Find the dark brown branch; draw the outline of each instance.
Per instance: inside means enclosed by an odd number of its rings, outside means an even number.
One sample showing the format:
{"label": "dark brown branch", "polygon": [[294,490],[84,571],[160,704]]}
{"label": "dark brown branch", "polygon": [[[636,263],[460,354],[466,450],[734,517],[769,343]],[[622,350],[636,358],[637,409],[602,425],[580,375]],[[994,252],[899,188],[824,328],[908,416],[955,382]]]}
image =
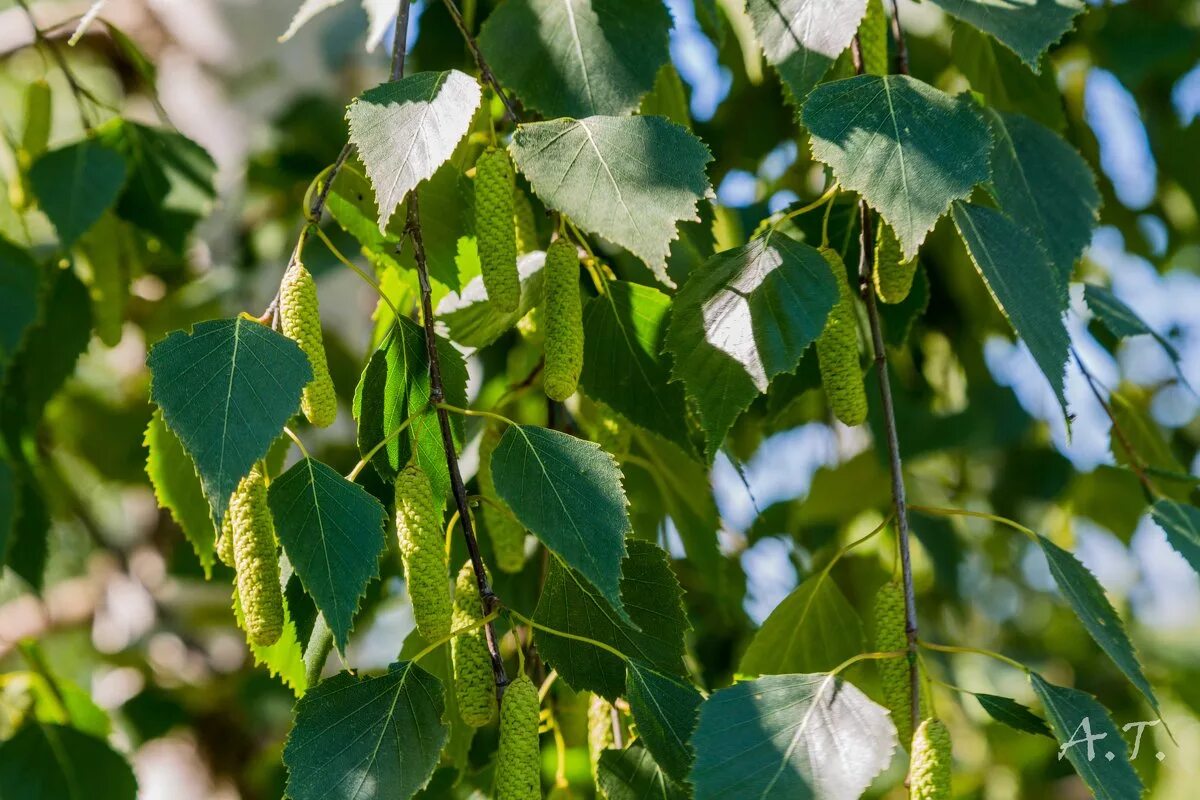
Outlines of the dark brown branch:
{"label": "dark brown branch", "polygon": [[453,0],[442,1],[471,52],[481,76],[490,86],[504,105],[509,120],[514,123],[519,122],[521,118],[519,112],[512,101],[507,95],[496,78],[480,49],[476,40],[469,30],[461,14]]}
{"label": "dark brown branch", "polygon": [[898,74],[909,75],[909,66],[907,50],[899,15],[898,0],[892,0],[891,33],[896,46],[895,69]]}

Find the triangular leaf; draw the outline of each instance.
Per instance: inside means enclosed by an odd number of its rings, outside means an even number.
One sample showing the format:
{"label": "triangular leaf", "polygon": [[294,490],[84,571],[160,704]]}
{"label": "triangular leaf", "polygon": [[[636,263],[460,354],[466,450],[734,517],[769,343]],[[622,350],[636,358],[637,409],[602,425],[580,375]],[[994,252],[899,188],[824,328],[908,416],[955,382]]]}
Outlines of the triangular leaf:
{"label": "triangular leaf", "polygon": [[676,781],[686,781],[693,759],[693,753],[690,741],[703,699],[701,693],[693,686],[661,674],[632,660],[628,666],[627,696],[638,733],[657,762]]}
{"label": "triangular leaf", "polygon": [[1072,27],[1074,18],[1086,8],[1083,0],[931,0],[937,5],[956,17],[990,34],[1017,54],[1033,70],[1038,71],[1041,55]]}
{"label": "triangular leaf", "polygon": [[1143,795],[1144,787],[1131,765],[1123,735],[1106,710],[1091,696],[1081,691],[1051,684],[1036,673],[1030,673],[1030,680],[1044,707],[1047,719],[1060,746],[1059,759],[1066,757],[1098,800],[1136,800]]}
{"label": "triangular leaf", "polygon": [[597,785],[607,800],[686,800],[690,795],[683,787],[673,781],[658,765],[642,742],[636,741],[624,750],[606,749],[601,753],[598,766]]}
{"label": "triangular leaf", "polygon": [[1069,300],[1066,280],[1051,266],[1038,242],[1001,212],[968,203],[956,203],[953,212],[954,221],[973,261],[997,304],[1025,344],[1048,381],[1065,414],[1067,410],[1065,394],[1065,369],[1070,343],[1064,319]]}
{"label": "triangular leaf", "polygon": [[994,720],[1019,731],[1053,738],[1051,731],[1044,720],[1033,713],[1030,709],[1010,698],[982,693],[975,693],[975,697],[983,708]]}
{"label": "triangular leaf", "polygon": [[625,536],[630,529],[626,497],[621,484],[621,474],[613,458],[597,445],[560,432],[535,426],[509,426],[493,453],[491,467],[497,492],[524,526],[597,589],[624,620],[630,620],[620,597],[621,562],[626,553]]}
{"label": "triangular leaf", "polygon": [[198,323],[191,333],[176,331],[151,348],[147,361],[152,374],[151,398],[162,410],[164,420],[180,440],[195,464],[211,507],[214,524],[220,525],[231,494],[256,461],[263,457],[299,404],[301,390],[313,376],[307,357],[293,341],[255,321],[240,317]]}
{"label": "triangular leaf", "polygon": [[1154,710],[1158,712],[1158,702],[1150,685],[1142,671],[1133,647],[1124,629],[1121,619],[1108,601],[1103,588],[1093,575],[1074,555],[1058,546],[1043,536],[1038,536],[1037,541],[1048,561],[1051,573],[1062,594],[1093,639],[1142,694]]}
{"label": "triangular leaf", "polygon": [[344,651],[360,600],[369,582],[378,575],[380,554],[385,546],[383,531],[385,512],[380,502],[358,485],[350,482],[328,466],[311,458],[304,458],[270,484],[268,498],[278,537],[306,591],[313,599],[333,632],[337,646]]}
{"label": "triangular leaf", "polygon": [[624,114],[637,109],[639,98],[652,88],[658,68],[669,60],[668,41],[671,19],[662,3],[639,0],[508,0],[489,15],[479,34],[479,46],[500,82],[516,93],[527,107],[541,112],[545,118]]}
{"label": "triangular leaf", "polygon": [[808,345],[820,335],[828,315],[838,298],[838,289],[828,265],[818,251],[777,232],[770,232],[738,248],[716,254],[688,280],[677,296],[666,343],[674,356],[673,378],[683,381],[689,395],[696,401],[705,432],[709,457],[714,456],[735,420],[757,395],[766,391],[772,378],[795,369]]}
{"label": "triangular leaf", "polygon": [[822,671],[832,669],[863,650],[864,638],[861,621],[834,581],[822,572],[805,581],[775,608],[754,637],[742,658],[738,671],[747,675],[779,674]]}
{"label": "triangular leaf", "polygon": [[378,224],[381,231],[386,230],[388,221],[407,193],[429,177],[451,157],[458,143],[468,131],[481,97],[481,88],[476,80],[457,70],[442,72],[423,72],[377,86],[357,97],[347,110],[350,135],[374,187],[379,210]]}
{"label": "triangular leaf", "polygon": [[898,740],[888,712],[850,684],[828,674],[793,674],[766,677],[739,683],[710,695],[701,708],[698,726],[692,740],[697,756],[691,775],[696,800],[722,800],[733,797],[767,800],[856,800],[890,762]]}
{"label": "triangular leaf", "polygon": [[1193,506],[1181,504],[1169,499],[1160,499],[1151,507],[1151,514],[1155,522],[1162,528],[1170,545],[1186,559],[1193,569],[1200,573],[1200,510]]}
{"label": "triangular leaf", "polygon": [[145,432],[144,443],[148,451],[146,470],[159,505],[168,509],[194,550],[205,572],[206,578],[210,577],[214,559],[216,534],[209,505],[204,496],[202,485],[193,463],[178,438],[163,421],[161,410],[156,410]]}
{"label": "triangular leaf", "polygon": [[27,721],[12,738],[0,744],[0,784],[4,789],[4,797],[25,800],[135,800],[137,789],[135,777],[128,763],[104,741],[66,726]]}
{"label": "triangular leaf", "polygon": [[748,0],[746,8],[767,60],[776,67],[783,81],[795,99],[801,102],[817,84],[840,54],[849,46],[866,11],[867,0]]}
{"label": "triangular leaf", "polygon": [[444,706],[442,683],[413,662],[398,662],[385,675],[361,677],[342,672],[312,688],[295,705],[295,722],[282,755],[288,769],[287,796],[293,800],[383,800],[387,798],[410,798],[429,781],[447,737],[447,727],[441,718]]}
{"label": "triangular leaf", "polygon": [[692,450],[686,423],[686,408],[682,387],[670,383],[670,360],[663,352],[671,299],[655,288],[622,281],[609,281],[604,294],[588,300],[584,313],[584,365],[580,380],[584,392],[590,397],[606,404],[634,423],[673,442],[688,451]]}
{"label": "triangular leaf", "polygon": [[810,96],[803,110],[803,121],[811,132],[813,157],[829,165],[843,188],[858,192],[893,228],[908,260],[916,255],[922,240],[955,200],[967,198],[975,185],[987,179],[991,136],[973,100],[952,96],[909,76],[860,76],[820,85]]}
{"label": "triangular leaf", "polygon": [[592,117],[581,119],[563,119],[519,125],[509,148],[515,162],[545,205],[568,215],[579,226],[625,248],[646,263],[661,283],[674,287],[666,272],[666,260],[679,220],[698,220],[697,204],[710,190],[704,167],[712,159],[707,147],[686,129],[659,117]]}
{"label": "triangular leaf", "polygon": [[29,169],[29,180],[40,206],[53,223],[63,248],[69,248],[115,203],[126,180],[126,164],[120,152],[93,139],[86,139],[59,149],[45,153]]}
{"label": "triangular leaf", "polygon": [[[583,577],[552,558],[535,616],[538,622],[563,632],[605,643],[622,653],[664,673],[679,675],[683,672],[684,637],[688,624],[682,605],[680,587],[669,565],[666,554],[654,544],[637,539],[628,541],[629,555],[624,559],[621,591],[625,605],[636,628],[623,621],[608,601]],[[615,655],[584,642],[540,631],[538,640],[540,654],[574,689],[593,691],[611,700],[622,694],[625,686],[625,664]]]}

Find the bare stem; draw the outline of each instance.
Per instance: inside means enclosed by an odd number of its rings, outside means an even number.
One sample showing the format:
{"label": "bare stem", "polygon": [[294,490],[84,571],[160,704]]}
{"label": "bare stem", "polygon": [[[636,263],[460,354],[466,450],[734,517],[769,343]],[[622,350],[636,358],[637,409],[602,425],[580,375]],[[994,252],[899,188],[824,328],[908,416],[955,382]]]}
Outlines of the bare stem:
{"label": "bare stem", "polygon": [[520,121],[520,115],[513,102],[507,95],[496,78],[478,46],[454,0],[443,0],[443,3],[471,52],[481,76],[490,86],[505,107],[506,114],[511,122],[515,123]]}
{"label": "bare stem", "polygon": [[1149,498],[1154,499],[1158,497],[1159,493],[1147,475],[1145,467],[1141,462],[1129,438],[1121,426],[1111,406],[1100,391],[1097,381],[1085,364],[1076,349],[1072,346],[1071,351],[1080,370],[1084,376],[1091,392],[1108,417],[1112,426],[1113,433],[1128,456],[1129,465],[1141,483]]}

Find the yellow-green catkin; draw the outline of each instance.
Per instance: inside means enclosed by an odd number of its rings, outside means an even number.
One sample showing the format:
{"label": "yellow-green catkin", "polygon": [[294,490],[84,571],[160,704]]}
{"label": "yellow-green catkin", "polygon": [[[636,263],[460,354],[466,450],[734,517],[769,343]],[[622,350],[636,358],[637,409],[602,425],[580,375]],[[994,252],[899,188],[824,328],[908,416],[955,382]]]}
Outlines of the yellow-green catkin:
{"label": "yellow-green catkin", "polygon": [[499,313],[510,313],[518,309],[520,301],[520,284],[516,263],[517,249],[516,224],[514,206],[514,170],[505,149],[490,148],[480,155],[476,163],[475,194],[475,226],[482,277],[490,303]]}
{"label": "yellow-green catkin", "polygon": [[[874,649],[878,652],[893,652],[907,649],[905,600],[903,586],[894,580],[882,586],[875,598],[873,614],[874,628]],[[911,679],[908,660],[904,656],[878,660],[885,707],[889,709],[902,745],[907,748],[912,740]],[[923,693],[920,702],[922,716],[927,708],[927,700]]]}
{"label": "yellow-green catkin", "polygon": [[278,640],[282,631],[284,616],[279,564],[272,521],[267,501],[267,489],[264,477],[257,466],[241,482],[231,498],[229,512],[238,596],[243,610],[248,638],[255,645],[270,646]]}
{"label": "yellow-green catkin", "polygon": [[866,419],[867,401],[859,359],[857,330],[853,296],[842,259],[836,252],[828,248],[822,248],[821,252],[829,266],[838,285],[839,299],[830,312],[824,329],[817,341],[817,351],[820,373],[827,398],[835,416],[847,426],[859,425]]}
{"label": "yellow-green catkin", "polygon": [[600,756],[604,750],[613,747],[615,743],[613,728],[613,706],[605,698],[595,693],[591,698],[587,713],[588,733],[587,737],[591,771],[594,783],[597,779]]}
{"label": "yellow-green catkin", "polygon": [[890,304],[900,303],[906,298],[911,290],[917,267],[917,259],[904,260],[902,248],[892,228],[881,222],[878,228],[875,245],[873,278],[876,294],[882,302]]}
{"label": "yellow-green catkin", "polygon": [[864,71],[867,74],[880,76],[888,74],[888,22],[882,0],[868,0],[867,10],[858,32]]}
{"label": "yellow-green catkin", "polygon": [[527,675],[521,675],[506,688],[500,712],[499,741],[496,768],[496,800],[541,800],[539,725],[540,704],[537,689]]}
{"label": "yellow-green catkin", "polygon": [[[509,573],[519,572],[525,564],[525,529],[507,512],[485,501],[482,507],[482,515],[491,540],[495,565],[502,571]],[[483,497],[496,503],[502,503],[496,491],[491,469],[491,457],[503,434],[499,425],[487,424],[481,439],[479,455],[480,462],[478,474],[480,491]]]}
{"label": "yellow-green catkin", "polygon": [[514,186],[514,222],[517,253],[523,254],[538,250],[538,239],[536,219],[531,200],[520,188]]}
{"label": "yellow-green catkin", "polygon": [[924,720],[919,726],[912,743],[909,780],[911,800],[948,800],[951,796],[952,766],[952,745],[949,732],[944,723],[934,717]]}
{"label": "yellow-green catkin", "polygon": [[[489,723],[495,715],[496,707],[495,683],[483,628],[476,629],[456,636],[450,641],[457,701],[462,721],[474,727],[480,727]],[[468,559],[456,577],[452,622],[452,629],[458,630],[477,623],[482,617],[479,591],[471,563]]]}
{"label": "yellow-green catkin", "polygon": [[221,562],[227,566],[231,567],[235,567],[233,547],[233,539],[231,510],[227,508],[223,521],[222,526],[216,541],[216,553]]}
{"label": "yellow-green catkin", "polygon": [[441,511],[435,500],[429,478],[413,460],[397,474],[395,486],[396,529],[406,582],[418,631],[427,642],[433,642],[448,636],[451,630],[452,607],[449,588],[448,565]]}
{"label": "yellow-green catkin", "polygon": [[304,387],[301,400],[301,408],[308,421],[319,427],[326,427],[333,423],[337,412],[337,401],[334,386],[328,369],[321,328],[317,290],[312,276],[297,258],[288,268],[281,284],[279,305],[280,323],[283,334],[297,343],[309,359],[314,378]]}
{"label": "yellow-green catkin", "polygon": [[561,236],[553,242],[547,252],[545,268],[545,331],[543,381],[545,393],[553,400],[562,402],[575,393],[583,364],[583,348],[582,307],[578,284],[579,272],[578,254],[574,246]]}

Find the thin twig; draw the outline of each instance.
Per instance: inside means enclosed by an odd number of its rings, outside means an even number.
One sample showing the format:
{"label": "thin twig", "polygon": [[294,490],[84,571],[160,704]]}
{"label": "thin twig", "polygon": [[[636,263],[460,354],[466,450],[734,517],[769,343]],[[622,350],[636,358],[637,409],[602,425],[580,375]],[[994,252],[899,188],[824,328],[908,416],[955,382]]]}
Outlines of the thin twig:
{"label": "thin twig", "polygon": [[[472,567],[480,595],[483,615],[491,615],[499,602],[491,587],[481,556],[470,513],[469,502],[459,467],[448,411],[442,405],[446,398],[438,351],[432,305],[432,293],[421,229],[418,192],[410,191],[407,201],[407,233],[412,242],[421,296],[421,313],[430,372],[430,402],[435,407],[452,489]],[[391,76],[394,81],[403,77],[410,0],[400,0],[394,43]],[[493,625],[490,621],[483,629],[496,685],[497,699],[501,699],[508,680]]]}
{"label": "thin twig", "polygon": [[85,99],[95,103],[99,104],[95,96],[81,85],[67,63],[65,58],[58,49],[56,43],[48,38],[37,24],[36,20],[26,0],[17,0],[34,32],[35,41],[41,45],[51,56],[63,74],[75,98],[83,128],[90,133],[94,127],[84,102]]}
{"label": "thin twig", "polygon": [[1150,498],[1155,499],[1160,494],[1146,473],[1145,469],[1132,445],[1131,441],[1120,424],[1110,404],[1106,401],[1101,392],[1095,378],[1084,363],[1077,350],[1072,346],[1071,352],[1093,395],[1108,417],[1112,426],[1113,433],[1117,438],[1119,443],[1128,455],[1128,463]]}
{"label": "thin twig", "polygon": [[520,114],[511,100],[504,91],[483,55],[476,40],[469,30],[454,0],[442,0],[444,4],[472,54],[482,77],[490,86],[505,107],[506,114],[510,121],[516,123],[520,121]]}
{"label": "thin twig", "polygon": [[898,0],[892,0],[891,33],[896,45],[896,57],[895,62],[896,72],[902,75],[909,75],[909,67],[907,51],[900,20]]}

